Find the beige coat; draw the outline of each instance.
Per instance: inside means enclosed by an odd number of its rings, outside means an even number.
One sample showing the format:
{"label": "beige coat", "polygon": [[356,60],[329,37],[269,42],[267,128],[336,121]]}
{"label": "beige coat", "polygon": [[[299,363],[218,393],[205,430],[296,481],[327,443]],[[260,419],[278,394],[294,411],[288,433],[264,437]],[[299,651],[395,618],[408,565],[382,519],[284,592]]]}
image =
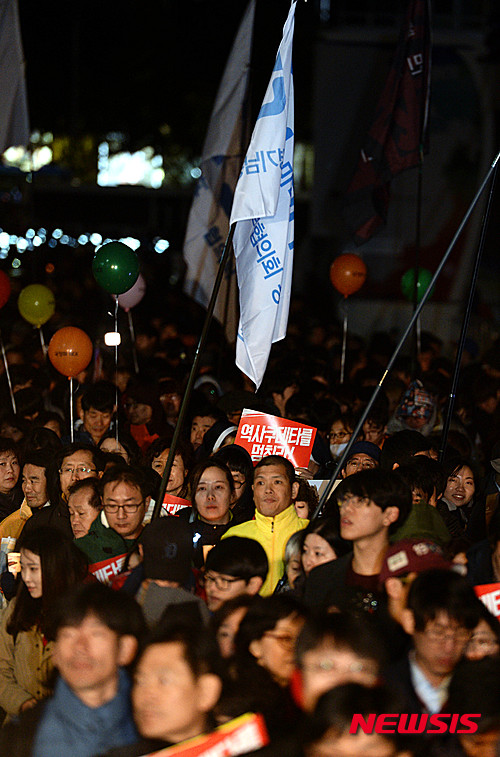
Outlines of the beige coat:
{"label": "beige coat", "polygon": [[50,690],[46,684],[52,670],[52,642],[44,645],[42,635],[39,630],[34,627],[28,631],[18,633],[16,639],[7,632],[6,628],[15,606],[14,598],[5,610],[1,611],[0,626],[0,705],[6,712],[9,717],[18,714],[23,703],[32,698],[39,700],[50,694]]}
{"label": "beige coat", "polygon": [[20,507],[0,522],[0,538],[13,538],[17,541],[26,522],[32,516],[32,511],[24,499]]}

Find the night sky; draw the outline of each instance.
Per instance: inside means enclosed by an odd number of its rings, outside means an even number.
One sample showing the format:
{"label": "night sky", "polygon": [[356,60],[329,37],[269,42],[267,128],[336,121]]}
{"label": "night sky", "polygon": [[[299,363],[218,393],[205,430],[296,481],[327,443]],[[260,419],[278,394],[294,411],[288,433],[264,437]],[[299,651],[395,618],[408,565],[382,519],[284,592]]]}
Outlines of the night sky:
{"label": "night sky", "polygon": [[[248,0],[124,0],[119,3],[100,0],[54,0],[49,4],[20,0],[21,25],[27,68],[28,95],[32,127],[63,133],[122,131],[130,135],[132,148],[161,141],[162,125],[169,124],[171,141],[200,152],[214,98],[233,39]],[[253,68],[254,79],[253,98],[260,104],[270,74],[289,6],[289,0],[271,0],[257,4]],[[296,53],[309,62],[312,39],[311,25],[315,23],[314,2],[302,3],[298,9],[295,43]],[[307,71],[301,66],[301,77],[305,78]]]}

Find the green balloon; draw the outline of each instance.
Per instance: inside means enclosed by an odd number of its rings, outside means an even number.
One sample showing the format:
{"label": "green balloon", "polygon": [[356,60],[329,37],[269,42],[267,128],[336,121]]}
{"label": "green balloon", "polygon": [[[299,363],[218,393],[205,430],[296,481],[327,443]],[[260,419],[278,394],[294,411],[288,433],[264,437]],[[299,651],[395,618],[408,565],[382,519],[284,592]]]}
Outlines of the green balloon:
{"label": "green balloon", "polygon": [[113,241],[103,245],[97,250],[93,260],[92,267],[93,274],[98,284],[109,293],[119,295],[129,290],[136,283],[139,273],[139,261],[137,255],[130,247],[119,241]]}
{"label": "green balloon", "polygon": [[[415,269],[411,268],[402,275],[401,282],[401,289],[405,298],[411,302],[414,301],[415,275]],[[422,268],[418,268],[417,291],[417,302],[420,302],[429,285],[433,275],[428,269]],[[434,288],[429,292],[431,297],[435,289]]]}

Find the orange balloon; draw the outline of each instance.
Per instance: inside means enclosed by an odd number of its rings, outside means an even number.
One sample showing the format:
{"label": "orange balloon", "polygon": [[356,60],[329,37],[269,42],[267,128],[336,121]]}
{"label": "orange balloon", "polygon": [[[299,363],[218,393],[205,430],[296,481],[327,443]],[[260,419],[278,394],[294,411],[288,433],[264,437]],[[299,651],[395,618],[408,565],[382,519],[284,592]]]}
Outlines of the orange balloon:
{"label": "orange balloon", "polygon": [[64,327],[55,332],[49,343],[48,352],[49,359],[54,367],[62,374],[68,377],[74,377],[87,367],[92,357],[93,351],[93,346],[91,341],[87,334],[81,329],[74,327]]}
{"label": "orange balloon", "polygon": [[367,273],[366,265],[362,259],[357,255],[353,253],[347,253],[338,257],[332,264],[330,268],[330,277],[332,285],[342,294],[346,297],[351,294],[359,290],[365,281]]}

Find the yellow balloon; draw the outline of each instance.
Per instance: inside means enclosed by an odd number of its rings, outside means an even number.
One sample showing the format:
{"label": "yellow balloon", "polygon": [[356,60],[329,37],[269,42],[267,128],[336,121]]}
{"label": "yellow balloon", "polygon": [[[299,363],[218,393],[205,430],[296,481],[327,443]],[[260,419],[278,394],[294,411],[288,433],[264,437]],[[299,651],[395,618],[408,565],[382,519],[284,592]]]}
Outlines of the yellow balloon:
{"label": "yellow balloon", "polygon": [[20,292],[18,299],[18,309],[22,317],[34,326],[39,327],[48,321],[55,311],[55,300],[53,292],[46,286],[38,284],[34,284],[26,287]]}

